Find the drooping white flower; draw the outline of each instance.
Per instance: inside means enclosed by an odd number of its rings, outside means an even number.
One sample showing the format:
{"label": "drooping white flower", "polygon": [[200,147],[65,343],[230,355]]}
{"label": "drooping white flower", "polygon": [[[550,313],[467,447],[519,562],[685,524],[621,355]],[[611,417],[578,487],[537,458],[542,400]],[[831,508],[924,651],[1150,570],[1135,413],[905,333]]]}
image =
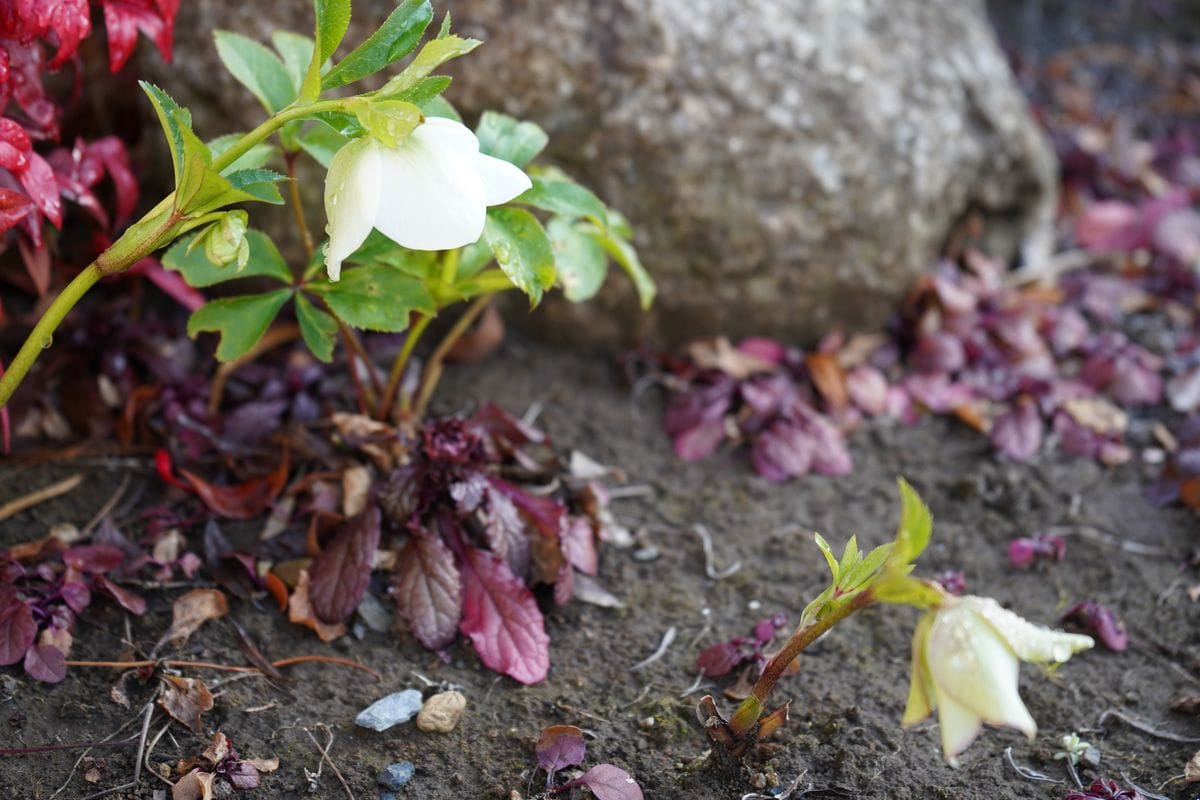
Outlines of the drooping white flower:
{"label": "drooping white flower", "polygon": [[356,250],[374,227],[401,246],[417,250],[449,250],[474,243],[482,235],[487,207],[507,202],[530,188],[532,182],[521,169],[505,161],[480,153],[478,140],[468,128],[453,120],[429,117],[395,147],[389,147],[368,135],[345,144],[332,159],[326,180],[325,199],[329,239],[325,260],[330,280],[339,280],[342,261]]}
{"label": "drooping white flower", "polygon": [[931,610],[918,622],[912,642],[912,679],[907,705],[902,722],[906,727],[924,719],[937,709],[943,750],[948,763],[957,767],[957,758],[978,735],[984,722],[1016,728],[1032,740],[1038,727],[1018,694],[1019,662],[1060,663],[1094,644],[1091,637],[1055,631],[1029,622],[1002,607],[990,597],[948,597],[940,607]]}

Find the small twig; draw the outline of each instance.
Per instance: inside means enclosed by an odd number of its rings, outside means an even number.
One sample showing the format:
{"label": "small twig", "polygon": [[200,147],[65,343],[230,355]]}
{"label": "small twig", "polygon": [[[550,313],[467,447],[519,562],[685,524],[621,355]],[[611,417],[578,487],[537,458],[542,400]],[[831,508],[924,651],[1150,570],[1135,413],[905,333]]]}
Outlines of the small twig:
{"label": "small twig", "polygon": [[650,484],[631,484],[633,485],[619,486],[608,489],[609,499],[612,500],[653,496],[656,490]]}
{"label": "small twig", "polygon": [[305,216],[299,184],[295,179],[295,165],[297,154],[284,150],[284,159],[289,187],[290,203],[302,245],[310,262],[315,252],[313,239]]}
{"label": "small twig", "polygon": [[678,695],[681,698],[685,698],[700,689],[706,676],[703,670],[700,670],[692,684]]}
{"label": "small twig", "polygon": [[713,544],[711,535],[703,524],[695,524],[692,529],[701,542],[705,559],[705,573],[711,580],[721,580],[731,576],[741,569],[741,561],[736,561],[722,570],[716,569]]}
{"label": "small twig", "polygon": [[1132,781],[1124,771],[1120,773],[1124,782],[1131,788],[1138,792],[1149,800],[1171,800],[1169,797],[1150,791],[1139,786]]}
{"label": "small twig", "polygon": [[1083,784],[1079,776],[1072,758],[1069,756],[1065,760],[1066,768],[1077,788],[1081,789],[1083,788]]}
{"label": "small twig", "polygon": [[1097,725],[1102,727],[1107,719],[1111,717],[1116,718],[1133,728],[1149,735],[1166,740],[1181,743],[1193,743],[1200,742],[1200,737],[1190,737],[1154,727],[1149,723],[1127,715],[1116,709],[1108,709],[1101,714],[1098,720]]}
{"label": "small twig", "polygon": [[143,723],[138,742],[138,752],[136,758],[133,778],[130,782],[85,796],[82,800],[93,800],[117,792],[137,788],[140,782],[140,776],[142,765],[142,757],[145,747],[150,722],[154,712],[154,702],[152,701],[145,706]]}
{"label": "small twig", "polygon": [[[52,800],[59,795],[66,789],[82,761],[88,754],[93,746],[108,746],[107,743],[136,720],[137,716],[126,721],[110,734],[99,742],[90,746],[79,756],[63,784],[52,794],[46,800]],[[130,742],[134,741],[135,737],[131,737],[128,741]],[[122,747],[126,742],[121,743]]]}
{"label": "small twig", "polygon": [[[258,667],[235,666],[200,661],[168,660],[159,661],[147,659],[136,661],[79,661],[69,660],[65,662],[67,667],[79,667],[125,669],[133,669],[155,666],[159,664],[172,669],[186,668],[209,669],[232,672],[265,674]],[[302,655],[277,660],[270,663],[276,668],[303,663],[326,663],[349,667],[366,673],[381,681],[381,675],[376,671],[364,665],[339,657],[320,655]]]}
{"label": "small twig", "polygon": [[1004,756],[1012,768],[1022,777],[1031,781],[1059,784],[1064,782],[1060,780],[1055,779],[1027,767],[1023,767],[1017,764],[1014,759],[1012,753],[1012,746],[1005,748]]}
{"label": "small twig", "polygon": [[169,786],[175,786],[173,782],[161,774],[155,767],[150,760],[153,751],[159,741],[168,731],[171,725],[171,721],[170,720],[163,726],[147,746],[143,761],[148,772]]}
{"label": "small twig", "polygon": [[1048,532],[1068,536],[1077,535],[1081,538],[1138,555],[1151,556],[1169,556],[1170,552],[1162,546],[1142,543],[1117,536],[1107,532],[1097,526],[1089,524],[1053,525]]}
{"label": "small twig", "polygon": [[532,427],[540,416],[543,410],[543,403],[539,400],[535,400],[530,405],[521,419],[521,423],[526,426]]}
{"label": "small twig", "polygon": [[0,523],[29,508],[67,493],[76,488],[83,481],[83,475],[80,473],[52,484],[43,488],[7,502],[0,507]]}
{"label": "small twig", "polygon": [[81,537],[87,537],[99,524],[105,517],[109,515],[120,501],[128,487],[131,476],[125,473],[113,494],[92,517],[80,531]]}
{"label": "small twig", "polygon": [[657,649],[649,656],[631,667],[630,671],[638,671],[655,662],[662,658],[676,637],[677,633],[677,627],[671,626],[664,633]]}
{"label": "small twig", "polygon": [[355,800],[354,796],[347,783],[336,765],[329,756],[328,752],[334,741],[334,737],[331,729],[324,724],[320,724],[316,727],[323,727],[328,736],[327,744],[322,748],[310,731],[306,728],[301,728],[309,738],[320,754],[323,762],[328,764],[340,782],[350,800]]}

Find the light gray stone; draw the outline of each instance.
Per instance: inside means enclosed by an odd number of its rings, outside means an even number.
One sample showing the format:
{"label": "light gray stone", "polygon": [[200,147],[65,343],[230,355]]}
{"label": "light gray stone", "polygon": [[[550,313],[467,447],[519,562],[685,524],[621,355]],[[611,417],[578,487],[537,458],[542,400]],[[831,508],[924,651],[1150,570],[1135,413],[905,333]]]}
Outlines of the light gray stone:
{"label": "light gray stone", "polygon": [[420,711],[422,706],[422,693],[412,688],[383,697],[358,714],[355,720],[356,725],[381,732],[394,726],[408,721]]}

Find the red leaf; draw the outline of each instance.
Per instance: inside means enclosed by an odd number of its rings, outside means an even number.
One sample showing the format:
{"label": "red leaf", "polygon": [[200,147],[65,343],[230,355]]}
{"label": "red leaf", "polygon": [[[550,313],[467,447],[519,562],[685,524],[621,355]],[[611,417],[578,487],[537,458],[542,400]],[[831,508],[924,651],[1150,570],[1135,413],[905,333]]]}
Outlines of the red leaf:
{"label": "red leaf", "polygon": [[65,678],[66,670],[65,657],[62,651],[52,645],[44,644],[39,644],[28,649],[25,654],[24,667],[26,673],[37,680],[49,683],[59,683]]}
{"label": "red leaf", "polygon": [[118,72],[134,52],[139,29],[154,41],[165,60],[170,61],[172,45],[174,20],[180,0],[102,0],[109,43],[110,71]]}
{"label": "red leaf", "polygon": [[598,569],[598,559],[591,521],[585,517],[572,517],[564,527],[561,539],[562,552],[568,562],[577,569],[586,574],[596,576]]}
{"label": "red leaf", "polygon": [[643,793],[636,781],[625,771],[611,764],[599,764],[589,770],[571,784],[588,786],[598,800],[644,800]]}
{"label": "red leaf", "polygon": [[106,544],[93,544],[72,547],[63,552],[62,557],[64,563],[76,572],[95,573],[111,572],[121,566],[125,559],[124,553],[116,545]]}
{"label": "red leaf", "polygon": [[57,228],[62,226],[62,215],[61,190],[53,170],[47,161],[32,150],[28,155],[28,167],[17,175],[21,185],[42,214]]}
{"label": "red leaf", "polygon": [[56,70],[69,58],[75,54],[81,41],[91,33],[91,24],[88,0],[59,0],[46,4],[44,12],[44,22],[57,37],[59,46],[57,51],[48,65],[51,70]]}
{"label": "red leaf", "polygon": [[253,519],[260,515],[281,491],[286,481],[289,463],[288,453],[285,449],[281,463],[272,473],[232,486],[217,486],[210,484],[189,471],[180,469],[179,473],[191,483],[192,487],[207,507],[219,516],[245,520]]}
{"label": "red leaf", "polygon": [[113,224],[119,226],[132,214],[136,207],[139,195],[138,184],[130,166],[128,153],[123,142],[115,136],[107,136],[87,144],[87,152],[101,162],[115,188],[116,214]]}
{"label": "red leaf", "polygon": [[492,477],[488,479],[492,486],[508,497],[534,526],[546,536],[558,537],[567,509],[560,503],[548,497],[534,496],[500,479]]}
{"label": "red leaf", "polygon": [[1026,461],[1034,457],[1041,448],[1044,426],[1036,403],[1030,396],[1021,396],[1017,401],[1015,407],[1001,415],[994,422],[991,434],[991,442],[997,449],[1014,460]]}
{"label": "red leaf", "polygon": [[544,631],[544,620],[531,593],[520,580],[514,577],[504,560],[493,554],[468,546],[461,553],[463,588],[463,615],[459,627],[469,638],[486,666],[526,684],[537,683],[545,678],[549,670],[548,638]]}
{"label": "red leaf", "polygon": [[132,613],[139,616],[146,611],[146,601],[140,596],[117,585],[107,578],[98,574],[95,579],[99,588],[106,592],[121,606]]}
{"label": "red leaf", "polygon": [[485,533],[490,549],[505,559],[515,575],[525,575],[528,571],[531,554],[531,548],[525,525],[513,501],[494,487],[485,483],[484,487],[487,501],[481,517]]}
{"label": "red leaf", "polygon": [[705,420],[693,427],[686,429],[673,436],[673,449],[682,460],[690,462],[702,459],[713,453],[725,439],[726,433],[724,418]]}
{"label": "red leaf", "polygon": [[554,773],[561,769],[582,763],[586,754],[586,742],[580,729],[572,725],[552,725],[543,729],[536,744],[535,751],[538,766],[548,773],[548,778],[552,780]]}
{"label": "red leaf", "polygon": [[746,655],[732,642],[726,641],[711,646],[703,650],[697,658],[696,665],[697,669],[707,677],[719,677],[727,674],[736,666],[746,659]]}
{"label": "red leaf", "polygon": [[9,665],[21,661],[28,649],[33,645],[38,630],[30,607],[17,596],[16,590],[8,586],[0,586],[0,665]]}
{"label": "red leaf", "polygon": [[398,556],[392,592],[399,612],[409,623],[417,640],[427,648],[435,650],[448,645],[454,638],[462,611],[462,583],[451,552],[439,537],[416,530]]}
{"label": "red leaf", "polygon": [[147,258],[138,262],[127,270],[127,274],[144,276],[159,288],[164,293],[188,310],[194,312],[206,302],[203,294],[186,283],[179,273],[166,270],[157,258]]}
{"label": "red leaf", "polygon": [[35,208],[34,204],[26,195],[10,189],[0,188],[0,233],[9,230],[24,220]]}
{"label": "red leaf", "polygon": [[64,601],[74,612],[79,613],[86,609],[91,600],[91,592],[85,584],[77,581],[69,581],[64,583],[61,589],[61,593]]}
{"label": "red leaf", "polygon": [[342,524],[331,541],[312,562],[309,571],[311,581],[309,595],[311,605],[317,617],[326,622],[337,623],[350,616],[358,606],[367,590],[374,555],[380,539],[381,516],[378,507],[372,505],[365,511]]}

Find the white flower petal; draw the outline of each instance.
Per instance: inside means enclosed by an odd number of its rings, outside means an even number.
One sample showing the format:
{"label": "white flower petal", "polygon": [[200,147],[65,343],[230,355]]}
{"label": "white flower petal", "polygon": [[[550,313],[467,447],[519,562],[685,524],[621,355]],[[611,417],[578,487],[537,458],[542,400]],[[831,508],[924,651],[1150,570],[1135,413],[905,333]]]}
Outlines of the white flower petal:
{"label": "white flower petal", "polygon": [[981,718],[946,694],[937,691],[936,703],[938,710],[941,737],[944,756],[951,766],[958,766],[957,755],[961,754],[978,736],[982,728]]}
{"label": "white flower petal", "polygon": [[930,684],[928,665],[925,655],[925,648],[928,634],[934,619],[934,611],[925,614],[919,621],[914,632],[912,647],[912,673],[908,699],[901,724],[905,726],[913,725],[929,716],[933,709],[933,690]]}
{"label": "white flower petal", "polygon": [[449,145],[418,133],[431,124],[433,118],[417,128],[398,148],[381,148],[380,155],[384,196],[374,220],[375,227],[398,244],[415,250],[449,250],[475,243],[482,234],[486,212],[484,187],[474,163],[475,154],[454,145]]}
{"label": "white flower petal", "polygon": [[414,130],[410,136],[425,145],[437,149],[448,147],[475,152],[479,152],[479,143],[477,138],[471,130],[462,124],[454,120],[438,117],[427,117],[425,121]]}
{"label": "white flower petal", "polygon": [[532,182],[525,172],[508,161],[478,153],[475,157],[475,165],[483,181],[486,205],[493,206],[508,202],[531,188]]}
{"label": "white flower petal", "polygon": [[329,242],[325,254],[327,272],[332,281],[339,280],[342,261],[356,250],[365,240],[374,224],[379,206],[381,185],[380,154],[381,148],[374,140],[363,138],[349,142],[335,154],[328,171],[325,188],[325,205]]}
{"label": "white flower petal", "polygon": [[976,612],[991,625],[996,632],[1021,660],[1036,663],[1065,662],[1075,653],[1091,648],[1094,644],[1091,637],[1054,630],[1031,623],[1014,613],[1005,609],[991,598],[967,597],[963,601],[969,601]]}
{"label": "white flower petal", "polygon": [[937,616],[928,636],[926,653],[931,677],[939,692],[939,697],[948,696],[991,724],[1014,727],[1029,736],[1036,735],[1036,725],[1020,697],[1018,689],[1019,659],[982,616],[976,613],[972,604],[961,602],[955,606],[945,607]]}

